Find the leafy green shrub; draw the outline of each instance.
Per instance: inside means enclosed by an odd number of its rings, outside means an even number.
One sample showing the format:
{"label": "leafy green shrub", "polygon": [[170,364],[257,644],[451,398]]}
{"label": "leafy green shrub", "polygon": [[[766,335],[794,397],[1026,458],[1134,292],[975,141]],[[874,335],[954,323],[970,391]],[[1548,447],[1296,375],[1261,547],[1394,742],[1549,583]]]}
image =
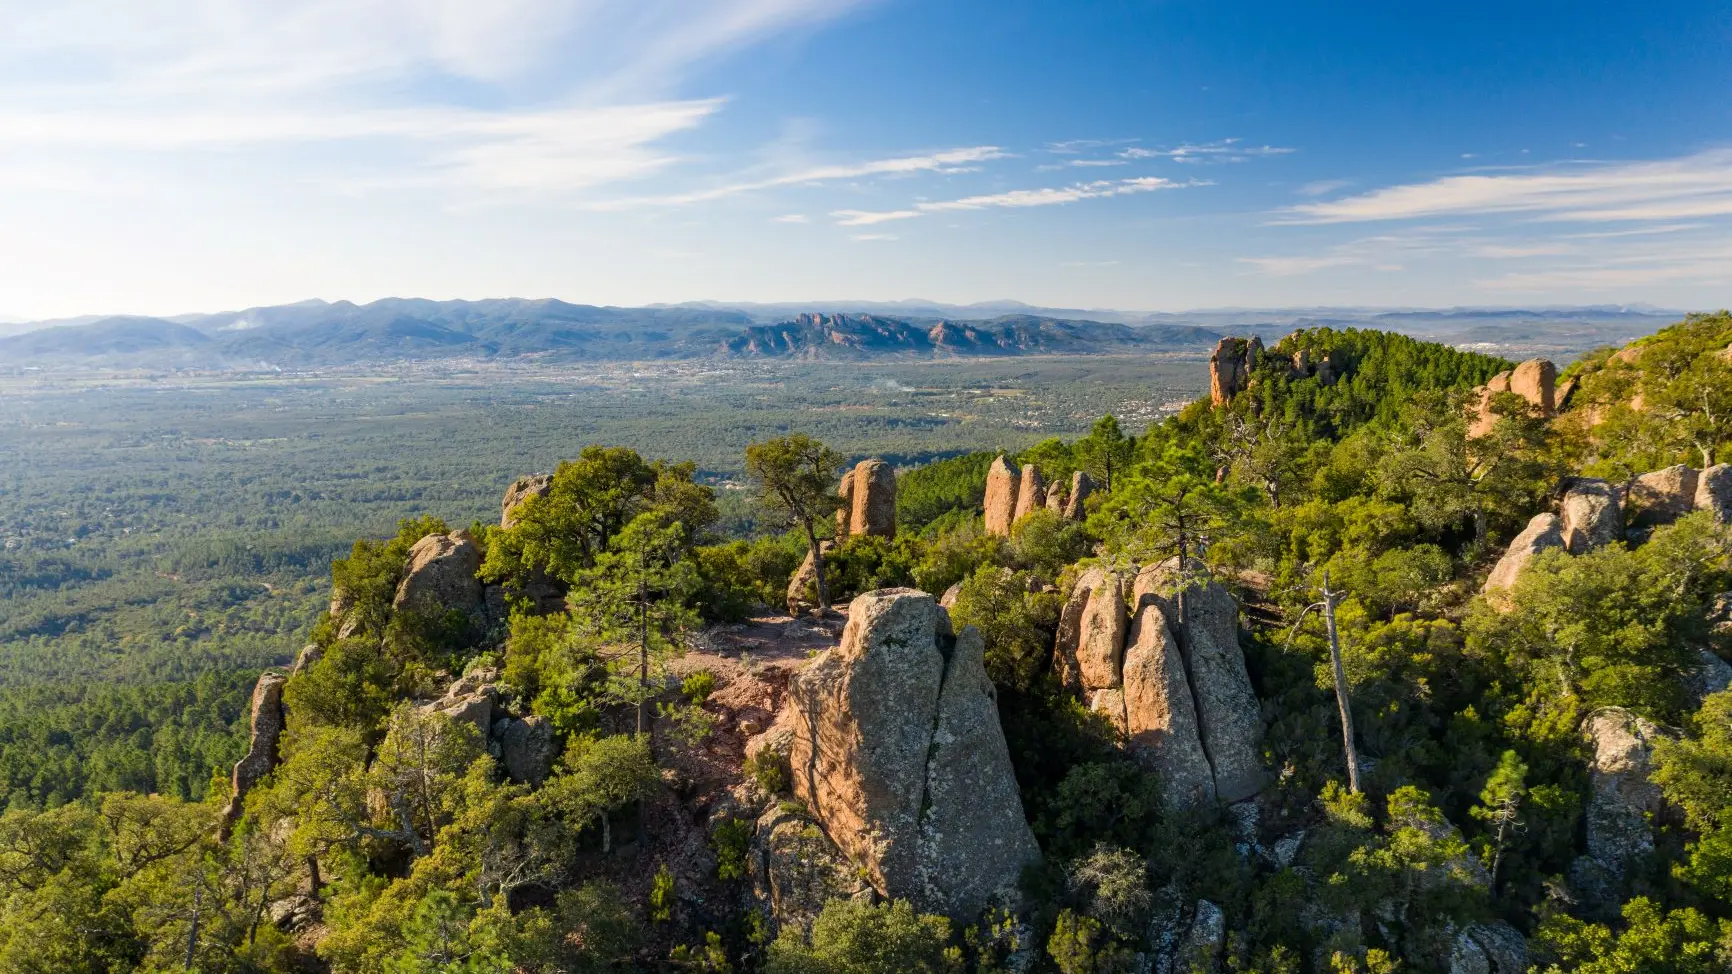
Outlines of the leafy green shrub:
{"label": "leafy green shrub", "polygon": [[712,832],[711,843],[717,855],[717,877],[724,881],[744,878],[749,844],[754,832],[754,824],[746,819],[729,817],[720,822]]}
{"label": "leafy green shrub", "polygon": [[699,670],[688,675],[682,680],[681,693],[688,701],[694,705],[702,704],[716,690],[717,680],[715,674],[707,670]]}
{"label": "leafy green shrub", "polygon": [[664,863],[658,869],[652,880],[652,885],[649,897],[649,916],[653,923],[664,923],[671,920],[675,897],[675,878]]}
{"label": "leafy green shrub", "polygon": [[772,749],[765,746],[746,758],[743,767],[745,774],[754,779],[763,791],[772,795],[784,792],[789,784],[786,760]]}

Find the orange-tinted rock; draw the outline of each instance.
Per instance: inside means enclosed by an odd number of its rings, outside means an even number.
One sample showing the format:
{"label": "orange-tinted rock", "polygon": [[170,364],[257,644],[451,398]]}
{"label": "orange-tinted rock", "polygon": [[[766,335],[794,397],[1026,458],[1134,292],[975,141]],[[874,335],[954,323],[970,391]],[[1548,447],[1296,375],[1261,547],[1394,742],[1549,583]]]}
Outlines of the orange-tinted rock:
{"label": "orange-tinted rock", "polygon": [[1019,488],[1020,472],[1001,455],[994,460],[987,475],[984,502],[985,529],[987,533],[1005,536],[1009,536],[1011,526],[1015,519]]}
{"label": "orange-tinted rock", "polygon": [[1064,512],[1066,519],[1080,521],[1086,517],[1085,503],[1094,490],[1093,481],[1086,472],[1078,471],[1073,474]]}
{"label": "orange-tinted rock", "polygon": [[1643,474],[1635,478],[1631,485],[1628,496],[1632,527],[1649,528],[1671,523],[1695,510],[1700,473],[1687,465],[1675,465],[1664,469]]}
{"label": "orange-tinted rock", "polygon": [[1556,368],[1550,360],[1535,359],[1522,362],[1514,369],[1509,381],[1509,391],[1521,396],[1539,409],[1544,416],[1552,416],[1555,411],[1555,392]]}
{"label": "orange-tinted rock", "polygon": [[545,497],[551,492],[553,475],[544,473],[520,477],[509,486],[502,499],[500,526],[508,529],[516,525],[520,515],[520,508],[531,499]]}
{"label": "orange-tinted rock", "polygon": [[1016,508],[1012,523],[1018,521],[1044,506],[1046,495],[1046,486],[1043,478],[1035,464],[1031,463],[1022,468],[1019,484]]}
{"label": "orange-tinted rock", "polygon": [[[843,477],[841,491],[846,510],[838,513],[839,534],[894,537],[896,530],[896,480],[893,468],[885,460],[869,459],[862,461]],[[842,519],[846,512],[845,525]]]}
{"label": "orange-tinted rock", "polygon": [[417,541],[411,549],[405,574],[397,589],[393,604],[394,609],[439,614],[453,609],[480,614],[483,604],[482,583],[475,577],[481,563],[481,550],[465,530],[446,535],[429,535]]}
{"label": "orange-tinted rock", "polygon": [[1118,686],[1120,664],[1129,620],[1125,607],[1123,579],[1119,574],[1092,567],[1078,579],[1070,599],[1062,610],[1055,643],[1055,666],[1063,684],[1087,694],[1094,690]]}
{"label": "orange-tinted rock", "polygon": [[1153,597],[1145,599],[1136,612],[1123,662],[1121,695],[1126,733],[1132,753],[1159,776],[1167,803],[1177,806],[1193,806],[1215,800],[1214,773],[1201,743],[1196,713],[1178,639],[1171,630],[1163,601]]}
{"label": "orange-tinted rock", "polygon": [[233,768],[231,779],[231,798],[224,810],[221,832],[224,839],[242,814],[245,795],[277,765],[279,740],[286,723],[282,697],[287,678],[276,671],[267,671],[259,677],[252,696],[249,744],[247,753]]}
{"label": "orange-tinted rock", "polygon": [[1533,517],[1527,526],[1512,542],[1487,579],[1483,589],[1487,596],[1513,588],[1521,573],[1538,554],[1546,550],[1565,547],[1562,520],[1552,513],[1542,513]]}

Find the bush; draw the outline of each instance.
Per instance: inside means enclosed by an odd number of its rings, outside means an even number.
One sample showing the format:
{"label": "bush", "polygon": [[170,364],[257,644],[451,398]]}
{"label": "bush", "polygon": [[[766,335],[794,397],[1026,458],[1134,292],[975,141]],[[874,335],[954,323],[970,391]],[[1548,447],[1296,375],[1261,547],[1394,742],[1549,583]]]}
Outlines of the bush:
{"label": "bush", "polygon": [[917,914],[905,900],[875,905],[846,900],[831,900],[812,924],[809,941],[791,924],[769,948],[766,970],[773,974],[882,974],[893,971],[902,974],[945,974],[960,969],[961,951],[949,946],[950,924],[943,916]]}

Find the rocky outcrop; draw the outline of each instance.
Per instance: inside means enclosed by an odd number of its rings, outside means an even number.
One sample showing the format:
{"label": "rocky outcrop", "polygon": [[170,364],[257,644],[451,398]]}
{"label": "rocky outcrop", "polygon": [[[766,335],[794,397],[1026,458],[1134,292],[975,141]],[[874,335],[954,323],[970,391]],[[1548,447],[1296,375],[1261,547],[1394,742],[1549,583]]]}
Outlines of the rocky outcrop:
{"label": "rocky outcrop", "polygon": [[1586,854],[1572,863],[1569,872],[1570,885],[1591,912],[1607,917],[1616,913],[1628,868],[1655,848],[1650,818],[1661,809],[1661,792],[1651,779],[1653,743],[1663,735],[1658,726],[1621,708],[1607,708],[1593,712],[1583,723],[1582,732],[1594,751],[1589,766],[1591,790],[1586,815]]}
{"label": "rocky outcrop", "polygon": [[1116,691],[1124,712],[1123,726],[1132,753],[1160,777],[1166,802],[1176,806],[1194,806],[1215,800],[1214,773],[1201,742],[1196,713],[1179,643],[1169,624],[1170,606],[1151,595],[1140,602],[1123,659],[1122,691]]}
{"label": "rocky outcrop", "polygon": [[1055,668],[1063,684],[1088,695],[1090,691],[1120,686],[1119,669],[1129,621],[1125,605],[1124,580],[1120,574],[1092,567],[1079,578],[1068,601],[1062,610],[1055,642]]}
{"label": "rocky outcrop", "polygon": [[1556,367],[1550,360],[1532,359],[1521,363],[1512,370],[1499,373],[1476,390],[1477,402],[1475,418],[1470,424],[1469,435],[1477,437],[1489,433],[1498,418],[1492,407],[1494,399],[1499,393],[1510,392],[1520,396],[1541,416],[1548,418],[1555,415],[1557,406],[1555,393]]}
{"label": "rocky outcrop", "polygon": [[1514,586],[1521,573],[1540,552],[1565,546],[1562,522],[1558,516],[1543,512],[1533,517],[1527,526],[1512,542],[1487,579],[1482,591],[1489,596],[1507,591]]}
{"label": "rocky outcrop", "polygon": [[243,812],[245,796],[254,786],[275,768],[279,759],[278,744],[286,723],[286,713],[283,706],[283,690],[288,678],[275,671],[266,671],[258,679],[251,700],[250,734],[247,754],[234,766],[231,777],[231,797],[222,815],[221,836],[225,840]]}
{"label": "rocky outcrop", "polygon": [[1227,929],[1225,915],[1219,907],[1207,900],[1198,900],[1190,927],[1178,948],[1176,962],[1172,968],[1175,973],[1193,974],[1219,970],[1224,956]]}
{"label": "rocky outcrop", "polygon": [[1732,688],[1732,666],[1710,650],[1705,648],[1697,648],[1698,663],[1688,675],[1686,681],[1692,696],[1698,703],[1706,697]]}
{"label": "rocky outcrop", "polygon": [[1732,524],[1732,465],[1722,463],[1705,468],[1699,475],[1693,501],[1694,510],[1709,511],[1717,524]]}
{"label": "rocky outcrop", "polygon": [[493,724],[494,739],[497,743],[501,762],[512,781],[538,787],[551,774],[555,748],[552,725],[547,719],[538,715],[523,717],[505,717]]}
{"label": "rocky outcrop", "polygon": [[987,475],[984,502],[985,531],[989,534],[1008,536],[1016,516],[1019,490],[1020,472],[1001,455],[994,460]]}
{"label": "rocky outcrop", "polygon": [[[1457,935],[1457,944],[1472,944],[1464,953],[1484,964],[1483,969],[1475,966],[1474,970],[1484,970],[1490,974],[1526,974],[1528,967],[1527,942],[1520,932],[1505,921],[1498,920],[1485,923],[1475,923]],[[1451,973],[1455,974],[1456,970],[1452,962]]]}
{"label": "rocky outcrop", "polygon": [[1248,387],[1255,366],[1261,358],[1263,347],[1260,338],[1247,339],[1228,337],[1220,340],[1210,358],[1210,388],[1211,400],[1214,405],[1221,405],[1231,400],[1234,396]]}
{"label": "rocky outcrop", "polygon": [[398,586],[393,603],[393,609],[437,614],[456,609],[479,616],[483,611],[482,583],[475,577],[481,563],[481,549],[465,530],[446,535],[429,535],[417,541],[410,551],[405,574]]}
{"label": "rocky outcrop", "polygon": [[757,820],[747,858],[752,904],[779,927],[791,926],[807,930],[826,904],[835,899],[869,900],[875,894],[872,886],[861,877],[860,872],[824,834],[815,822],[794,808],[774,802]]}
{"label": "rocky outcrop", "polygon": [[1066,486],[1063,481],[1055,481],[1046,488],[1044,507],[1048,510],[1063,517],[1067,496]]}
{"label": "rocky outcrop", "polygon": [[1019,484],[1016,507],[1013,519],[1014,524],[1045,505],[1047,486],[1036,464],[1031,463],[1022,467]]}
{"label": "rocky outcrop", "polygon": [[1063,513],[1066,518],[1073,521],[1082,521],[1086,516],[1085,503],[1094,490],[1094,483],[1086,472],[1078,471],[1073,474],[1069,492]]}
{"label": "rocky outcrop", "polygon": [[[791,577],[787,591],[786,602],[789,614],[796,617],[811,612],[817,608],[817,573],[812,553],[808,550],[806,557]],[[827,559],[836,546],[835,542],[825,539],[819,541],[819,552]]]}
{"label": "rocky outcrop", "polygon": [[973,917],[993,898],[1012,895],[1021,869],[1040,855],[1024,817],[983,658],[983,641],[972,627],[952,635],[947,616],[928,595],[908,588],[868,592],[854,600],[840,645],[821,654],[789,684],[789,706],[794,714],[790,761],[794,790],[832,841],[862,869],[880,895],[913,900],[920,908],[958,917]]}
{"label": "rocky outcrop", "polygon": [[1643,474],[1635,478],[1630,485],[1628,499],[1631,527],[1649,529],[1671,523],[1695,510],[1700,475],[1696,470],[1685,465],[1675,465],[1664,469]]}
{"label": "rocky outcrop", "polygon": [[1192,586],[1182,594],[1184,622],[1180,628],[1180,641],[1198,720],[1199,736],[1214,774],[1216,796],[1223,802],[1239,802],[1256,794],[1266,782],[1260,752],[1263,731],[1260,706],[1250,682],[1238,636],[1238,605],[1224,587],[1212,581]]}
{"label": "rocky outcrop", "polygon": [[1618,493],[1607,481],[1588,478],[1578,478],[1571,482],[1561,501],[1561,528],[1564,545],[1571,554],[1579,555],[1622,539],[1624,534],[1623,513]]}
{"label": "rocky outcrop", "polygon": [[838,536],[860,535],[894,537],[896,532],[896,476],[891,465],[881,459],[866,459],[843,475],[838,490],[842,503],[837,513]]}
{"label": "rocky outcrop", "polygon": [[520,509],[529,499],[546,497],[551,491],[553,479],[552,474],[540,473],[517,478],[507,489],[502,499],[500,527],[508,529],[513,527],[518,523]]}

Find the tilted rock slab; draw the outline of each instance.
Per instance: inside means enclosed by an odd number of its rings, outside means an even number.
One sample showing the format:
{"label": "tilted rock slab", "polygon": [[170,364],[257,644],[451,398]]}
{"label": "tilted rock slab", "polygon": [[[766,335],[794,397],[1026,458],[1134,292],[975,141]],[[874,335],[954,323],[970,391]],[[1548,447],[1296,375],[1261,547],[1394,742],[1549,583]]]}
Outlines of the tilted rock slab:
{"label": "tilted rock slab", "polygon": [[1121,575],[1097,567],[1088,569],[1078,580],[1068,601],[1062,610],[1055,642],[1055,666],[1062,682],[1073,689],[1088,691],[1118,686],[1122,654],[1129,621],[1124,598],[1124,580]]}
{"label": "tilted rock slab", "polygon": [[790,762],[795,790],[832,841],[860,865],[882,896],[912,900],[922,909],[970,919],[996,895],[1012,895],[1021,869],[1040,855],[1025,819],[982,657],[983,641],[972,627],[953,637],[947,616],[927,594],[909,588],[866,593],[854,600],[840,646],[822,653],[790,683],[789,706],[795,712]]}
{"label": "tilted rock slab", "polygon": [[231,779],[231,797],[223,813],[221,835],[226,840],[230,830],[242,813],[245,794],[275,768],[279,759],[278,744],[286,723],[286,715],[283,705],[283,690],[288,678],[277,671],[266,671],[259,677],[252,696],[249,745],[247,753],[233,768]]}
{"label": "tilted rock slab", "polygon": [[551,490],[553,478],[551,474],[542,473],[520,477],[509,485],[502,499],[500,527],[507,529],[514,527],[519,519],[521,507],[532,498],[539,498],[547,496]]}
{"label": "tilted rock slab", "polygon": [[1488,595],[1512,589],[1521,573],[1540,552],[1565,546],[1562,520],[1554,514],[1542,513],[1533,517],[1525,529],[1516,537],[1490,574],[1482,591]]}
{"label": "tilted rock slab", "polygon": [[1214,773],[1200,739],[1197,717],[1179,643],[1169,624],[1169,607],[1155,596],[1143,598],[1129,633],[1129,644],[1124,655],[1120,696],[1124,713],[1124,727],[1131,753],[1161,777],[1166,803],[1179,808],[1209,803],[1215,799]]}
{"label": "tilted rock slab", "polygon": [[1086,514],[1084,504],[1094,490],[1094,483],[1086,472],[1078,471],[1073,474],[1063,513],[1066,518],[1073,521],[1082,521]]}
{"label": "tilted rock slab", "polygon": [[1624,535],[1623,512],[1618,492],[1605,480],[1580,478],[1572,481],[1561,502],[1561,528],[1564,544],[1571,554],[1579,555],[1622,539]]}
{"label": "tilted rock slab", "polygon": [[1631,521],[1633,526],[1649,528],[1669,524],[1695,510],[1700,476],[1698,471],[1685,465],[1676,465],[1637,476],[1631,484],[1628,498],[1633,514]]}
{"label": "tilted rock slab", "polygon": [[1182,595],[1181,649],[1196,710],[1200,739],[1213,771],[1217,798],[1230,804],[1254,796],[1267,783],[1260,752],[1263,733],[1260,705],[1250,682],[1238,636],[1238,605],[1229,592],[1216,582],[1190,586]]}
{"label": "tilted rock slab", "polygon": [[483,585],[475,576],[481,565],[481,550],[466,530],[446,535],[431,535],[421,538],[410,550],[406,572],[396,591],[393,607],[398,610],[409,610],[434,614],[456,609],[479,614],[483,606]]}
{"label": "tilted rock slab", "polygon": [[987,474],[984,502],[984,515],[985,529],[988,534],[1008,536],[1015,519],[1019,488],[1020,471],[1001,455],[994,460]]}
{"label": "tilted rock slab", "polygon": [[1035,464],[1031,463],[1023,467],[1019,481],[1016,508],[1012,522],[1013,524],[1044,506],[1047,489],[1044,479]]}
{"label": "tilted rock slab", "polygon": [[1066,486],[1063,481],[1055,481],[1046,488],[1044,508],[1063,517],[1067,499]]}
{"label": "tilted rock slab", "polygon": [[1732,465],[1721,463],[1702,470],[1699,475],[1693,501],[1693,509],[1710,511],[1717,524],[1732,524]]}
{"label": "tilted rock slab", "polygon": [[1595,750],[1590,766],[1591,792],[1586,817],[1587,854],[1619,877],[1631,861],[1655,849],[1649,817],[1661,807],[1660,788],[1650,780],[1653,742],[1664,736],[1656,725],[1621,708],[1609,708],[1592,713],[1583,723],[1583,732]]}

